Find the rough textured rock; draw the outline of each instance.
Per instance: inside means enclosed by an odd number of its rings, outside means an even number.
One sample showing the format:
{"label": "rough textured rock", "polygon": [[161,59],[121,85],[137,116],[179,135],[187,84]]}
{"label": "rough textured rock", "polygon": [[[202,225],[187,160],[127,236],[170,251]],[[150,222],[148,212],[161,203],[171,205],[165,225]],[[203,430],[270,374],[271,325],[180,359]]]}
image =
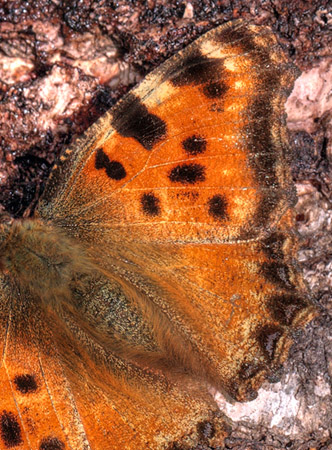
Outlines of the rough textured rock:
{"label": "rough textured rock", "polygon": [[265,383],[255,401],[245,404],[229,405],[217,394],[221,407],[233,421],[234,429],[227,442],[227,449],[280,449],[302,450],[313,448],[332,449],[331,429],[332,417],[332,302],[331,298],[332,240],[331,174],[332,154],[332,72],[331,45],[332,7],[329,1],[282,0],[160,1],[109,1],[73,0],[64,2],[45,0],[5,0],[0,2],[0,203],[12,214],[18,217],[31,212],[55,159],[63,148],[81,133],[149,71],[204,32],[218,24],[240,17],[271,26],[284,49],[303,72],[288,102],[288,121],[294,154],[293,171],[298,190],[297,218],[298,230],[303,239],[299,255],[299,261],[310,289],[320,308],[321,315],[296,337],[290,359],[281,374],[275,374],[275,383]]}

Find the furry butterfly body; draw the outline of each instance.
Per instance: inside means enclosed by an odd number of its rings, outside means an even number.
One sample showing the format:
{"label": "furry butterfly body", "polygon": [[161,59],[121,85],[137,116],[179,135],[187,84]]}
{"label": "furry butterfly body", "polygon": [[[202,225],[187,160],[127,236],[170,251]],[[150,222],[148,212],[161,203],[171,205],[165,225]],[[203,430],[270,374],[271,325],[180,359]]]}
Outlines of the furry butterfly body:
{"label": "furry butterfly body", "polygon": [[[251,400],[265,377],[286,359],[293,329],[308,322],[315,312],[295,265],[296,238],[292,231],[291,207],[296,199],[288,165],[288,150],[283,104],[297,73],[280,50],[270,30],[237,22],[214,29],[165,63],[87,131],[86,135],[64,153],[54,170],[33,219],[24,222],[4,221],[1,230],[0,263],[2,278],[0,330],[3,356],[0,371],[2,393],[0,435],[5,448],[142,449],[193,448],[200,443],[221,446],[228,427],[206,389],[211,384],[238,401]],[[204,432],[206,426],[214,432]]]}

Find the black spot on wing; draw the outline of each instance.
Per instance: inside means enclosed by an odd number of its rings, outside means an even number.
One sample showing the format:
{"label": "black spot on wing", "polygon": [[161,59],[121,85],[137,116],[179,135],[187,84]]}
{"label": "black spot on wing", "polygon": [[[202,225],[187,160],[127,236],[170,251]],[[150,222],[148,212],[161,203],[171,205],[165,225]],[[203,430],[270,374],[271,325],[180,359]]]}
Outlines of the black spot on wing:
{"label": "black spot on wing", "polygon": [[227,85],[224,82],[220,81],[215,81],[217,82],[212,82],[208,83],[203,87],[202,91],[205,96],[210,99],[213,99],[222,98],[227,91],[228,89]]}
{"label": "black spot on wing", "polygon": [[262,327],[258,332],[257,335],[258,342],[266,358],[271,362],[274,358],[276,349],[278,342],[281,337],[283,333],[282,328],[274,324],[270,324]]}
{"label": "black spot on wing", "polygon": [[17,390],[23,394],[27,394],[35,392],[37,390],[38,386],[34,375],[28,374],[21,374],[23,375],[19,375],[15,376],[14,380],[14,384],[15,384]]}
{"label": "black spot on wing", "polygon": [[220,194],[218,194],[211,197],[208,201],[208,211],[211,216],[216,219],[223,220],[227,218],[227,202],[226,197]]}
{"label": "black spot on wing", "polygon": [[65,445],[62,441],[55,437],[47,437],[42,440],[39,446],[39,450],[63,450],[65,449]]}
{"label": "black spot on wing", "polygon": [[277,232],[272,232],[268,237],[261,241],[262,247],[262,249],[264,252],[270,259],[278,261],[282,261],[284,259],[283,246],[286,239],[286,237],[283,233]]}
{"label": "black spot on wing", "polygon": [[168,176],[171,182],[185,184],[196,184],[197,182],[201,182],[205,181],[205,167],[199,164],[180,164],[173,168],[170,172]]}
{"label": "black spot on wing", "polygon": [[126,172],[123,166],[120,162],[112,160],[112,162],[103,150],[100,148],[96,150],[95,168],[98,170],[105,169],[107,176],[112,179],[117,181],[122,179],[126,177]]}
{"label": "black spot on wing", "polygon": [[198,49],[193,51],[186,57],[180,60],[174,71],[168,74],[168,77],[174,86],[180,86],[194,84],[198,85],[207,83],[216,78],[219,78],[222,66],[221,61],[215,58],[209,58],[202,55]]}
{"label": "black spot on wing", "polygon": [[0,418],[0,434],[3,442],[6,448],[11,448],[17,446],[22,443],[22,439],[21,430],[19,423],[16,416],[11,412],[3,411]]}
{"label": "black spot on wing", "polygon": [[270,298],[268,302],[267,306],[271,313],[271,316],[281,324],[290,326],[297,315],[300,311],[308,306],[308,304],[306,300],[298,295],[296,294],[288,293],[286,294],[276,295]]}
{"label": "black spot on wing", "polygon": [[278,262],[266,262],[261,265],[260,271],[265,278],[272,283],[276,284],[286,289],[292,287],[292,284],[290,280],[289,268],[285,264]]}
{"label": "black spot on wing", "polygon": [[197,134],[194,134],[186,139],[182,142],[182,146],[187,153],[187,154],[192,155],[194,156],[205,152],[207,144],[205,139],[201,136]]}
{"label": "black spot on wing", "polygon": [[135,138],[146,150],[151,150],[155,144],[165,137],[167,132],[166,123],[159,117],[149,112],[146,106],[142,104],[139,98],[132,94],[128,94],[123,101],[119,102],[113,109],[113,117],[112,124],[115,129],[121,136]]}
{"label": "black spot on wing", "polygon": [[150,192],[151,193],[144,193],[141,197],[141,205],[144,213],[149,216],[158,216],[160,213],[160,201],[158,197],[156,197],[154,193]]}

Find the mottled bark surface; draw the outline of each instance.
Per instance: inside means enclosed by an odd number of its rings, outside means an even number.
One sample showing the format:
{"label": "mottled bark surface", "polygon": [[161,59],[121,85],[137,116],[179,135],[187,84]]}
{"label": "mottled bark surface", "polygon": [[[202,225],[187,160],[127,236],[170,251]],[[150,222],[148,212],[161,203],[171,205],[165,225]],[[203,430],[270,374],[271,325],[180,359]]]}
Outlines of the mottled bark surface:
{"label": "mottled bark surface", "polygon": [[328,0],[314,1],[281,0],[257,1],[128,1],[46,1],[0,1],[0,204],[15,217],[29,214],[38,198],[53,164],[59,153],[148,72],[204,32],[218,24],[240,17],[271,26],[288,56],[303,71],[287,104],[289,129],[294,152],[293,171],[298,190],[297,219],[298,230],[303,238],[298,260],[320,309],[320,316],[296,336],[290,359],[280,374],[275,374],[274,383],[265,383],[254,402],[231,405],[217,395],[220,406],[233,421],[233,431],[226,443],[228,449],[331,449],[332,397],[332,307],[331,293],[332,281],[332,195],[331,191],[332,137],[332,8]]}

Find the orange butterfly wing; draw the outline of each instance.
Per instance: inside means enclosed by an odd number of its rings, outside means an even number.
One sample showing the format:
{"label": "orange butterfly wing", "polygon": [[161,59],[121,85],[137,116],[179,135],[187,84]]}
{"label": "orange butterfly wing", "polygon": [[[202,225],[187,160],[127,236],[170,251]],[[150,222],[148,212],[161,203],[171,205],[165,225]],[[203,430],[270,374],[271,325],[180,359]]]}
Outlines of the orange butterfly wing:
{"label": "orange butterfly wing", "polygon": [[[225,432],[214,403],[188,376],[196,377],[198,383],[207,381],[240,400],[251,398],[267,373],[285,359],[292,327],[304,324],[313,315],[313,308],[293,264],[297,244],[290,231],[292,220],[287,210],[295,198],[287,162],[287,143],[282,105],[295,76],[294,70],[286,61],[269,30],[237,22],[214,29],[160,67],[91,128],[76,146],[66,151],[54,171],[36,213],[45,226],[50,224],[83,245],[98,266],[99,275],[75,280],[70,301],[63,309],[41,304],[3,282],[1,305],[1,331],[4,344],[0,369],[0,381],[4,398],[1,408],[0,436],[6,448],[142,449],[165,449],[172,445],[189,448],[203,442],[221,444]],[[203,431],[205,423],[211,423],[214,431],[208,439]]]}
{"label": "orange butterfly wing", "polygon": [[313,308],[293,264],[296,247],[291,231],[292,219],[287,210],[296,199],[288,165],[288,150],[283,105],[296,74],[280,50],[272,33],[267,29],[239,22],[213,30],[168,61],[128,95],[90,130],[80,145],[81,152],[69,150],[57,171],[68,180],[65,186],[57,186],[57,173],[39,209],[39,214],[84,241],[100,254],[103,268],[111,272],[124,286],[135,290],[137,303],[148,304],[156,316],[149,319],[167,323],[157,337],[159,346],[172,358],[174,353],[182,365],[238,399],[252,398],[267,372],[284,360],[290,343],[290,327],[305,323],[313,315]]}

